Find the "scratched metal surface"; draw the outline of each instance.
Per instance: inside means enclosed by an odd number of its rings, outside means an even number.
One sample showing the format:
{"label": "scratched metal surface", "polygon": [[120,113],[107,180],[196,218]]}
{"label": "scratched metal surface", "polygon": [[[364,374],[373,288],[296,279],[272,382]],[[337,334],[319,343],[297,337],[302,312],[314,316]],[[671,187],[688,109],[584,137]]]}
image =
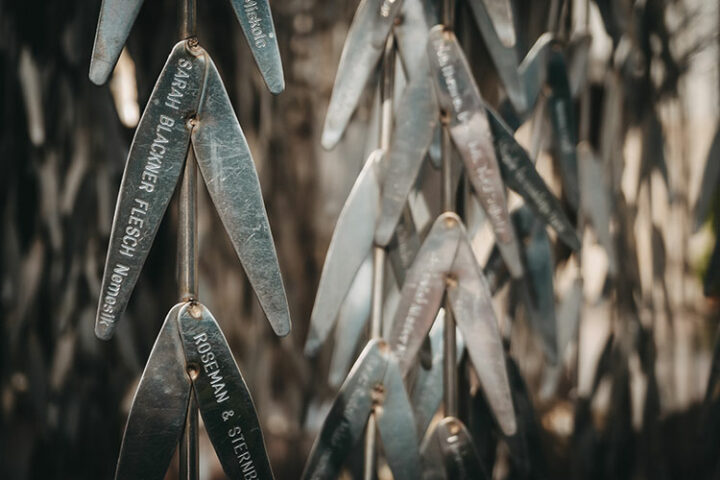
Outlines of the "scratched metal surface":
{"label": "scratched metal surface", "polygon": [[183,304],[177,304],[168,313],[148,359],[130,410],[121,445],[115,476],[116,480],[134,480],[139,478],[154,479],[164,478],[170,462],[183,430],[191,387],[190,380],[185,371],[185,358],[182,341],[178,333],[177,319]]}
{"label": "scratched metal surface", "polygon": [[206,430],[225,473],[231,478],[250,478],[269,479],[273,477],[258,416],[252,398],[223,333],[214,317],[205,306],[199,303],[185,303],[177,313],[177,334],[181,337],[185,360],[183,364],[192,369],[190,374],[197,403]]}
{"label": "scratched metal surface", "polygon": [[253,158],[222,81],[214,64],[208,55],[204,88],[192,134],[192,143],[198,166],[217,212],[228,234],[262,308],[275,333],[281,337],[290,333],[291,321],[282,276]]}
{"label": "scratched metal surface", "polygon": [[203,88],[207,58],[203,50],[190,51],[187,42],[183,41],[176,44],[157,82],[133,139],[118,195],[108,249],[96,319],[95,330],[99,338],[108,339],[114,334],[116,323],[124,312],[177,183],[184,164],[190,140],[191,131],[187,122],[188,115],[196,112]]}

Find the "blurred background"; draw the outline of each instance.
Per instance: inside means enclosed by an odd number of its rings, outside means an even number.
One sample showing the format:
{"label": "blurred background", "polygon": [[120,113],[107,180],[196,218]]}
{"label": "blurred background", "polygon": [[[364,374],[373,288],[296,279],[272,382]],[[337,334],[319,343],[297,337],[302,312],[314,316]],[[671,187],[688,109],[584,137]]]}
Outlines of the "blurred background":
{"label": "blurred background", "polygon": [[[711,371],[720,304],[720,256],[715,257],[719,201],[712,180],[702,188],[706,161],[720,165],[720,144],[709,154],[718,123],[719,94],[718,3],[699,0],[612,0],[592,2],[587,24],[572,0],[562,20],[568,33],[587,28],[592,38],[587,74],[590,105],[588,147],[599,161],[600,200],[610,206],[604,221],[583,230],[582,262],[552,239],[557,327],[579,320],[578,338],[569,331],[560,367],[550,371],[539,343],[509,287],[497,294],[497,311],[505,325],[512,321],[511,352],[527,388],[528,403],[520,410],[528,428],[529,468],[519,468],[493,424],[471,426],[493,478],[661,479],[720,478],[720,390]],[[142,369],[167,311],[176,302],[176,203],[171,204],[117,334],[109,343],[94,338],[94,317],[116,195],[133,132],[158,74],[177,38],[177,0],[146,0],[108,87],[95,87],[87,77],[100,1],[0,0],[0,156],[2,163],[0,258],[0,477],[14,480],[112,478],[126,416]],[[320,148],[320,132],[342,48],[357,1],[277,0],[271,1],[288,89],[276,98],[267,92],[228,1],[198,1],[199,41],[216,62],[254,155],[279,256],[294,325],[291,336],[278,340],[270,329],[206,193],[201,188],[199,212],[200,297],[220,322],[258,407],[276,478],[297,478],[335,390],[327,383],[330,348],[314,359],[304,358],[303,348],[319,276],[335,221],[377,132],[368,132],[374,98],[371,87],[341,144],[331,153]],[[458,31],[485,98],[491,105],[499,104],[503,90],[464,0],[457,6]],[[521,58],[548,24],[549,1],[514,1]],[[534,142],[531,127],[523,124],[516,137],[538,157],[538,169],[559,194],[551,138]],[[201,437],[201,479],[224,478],[208,439]],[[485,407],[475,394],[463,408],[470,419]],[[697,198],[706,200],[708,216],[695,225]],[[177,478],[175,462],[167,478]]]}

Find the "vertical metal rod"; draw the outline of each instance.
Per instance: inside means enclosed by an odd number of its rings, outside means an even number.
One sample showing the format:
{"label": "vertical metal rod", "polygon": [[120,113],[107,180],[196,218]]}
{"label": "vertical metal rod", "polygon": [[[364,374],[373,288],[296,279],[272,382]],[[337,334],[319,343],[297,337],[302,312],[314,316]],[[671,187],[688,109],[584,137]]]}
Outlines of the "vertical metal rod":
{"label": "vertical metal rod", "polygon": [[[184,301],[194,300],[197,296],[198,290],[197,255],[197,166],[191,145],[188,152],[179,197],[178,254],[178,282],[180,299]],[[198,444],[198,409],[193,390],[191,391],[186,418],[185,426],[179,449],[179,480],[195,480],[199,479]],[[180,37],[185,40],[196,36],[196,21],[197,5],[196,0],[180,0],[179,14],[180,18]]]}
{"label": "vertical metal rod", "polygon": [[[457,416],[458,402],[458,385],[456,355],[456,336],[455,323],[447,295],[443,299],[445,315],[443,335],[443,392],[445,416]],[[452,175],[451,140],[448,128],[446,114],[442,114],[442,149],[441,153],[442,169],[442,204],[444,211],[454,211],[454,194],[452,182]],[[455,0],[442,0],[443,22],[446,29],[452,30],[454,25],[454,18]]]}
{"label": "vertical metal rod", "polygon": [[[443,385],[445,416],[457,416],[458,402],[458,385],[456,355],[457,355],[455,322],[449,300],[446,293],[444,300],[445,317],[443,335]],[[444,125],[442,137],[442,187],[443,207],[444,211],[454,211],[454,198],[452,184],[452,159],[450,154],[452,146],[448,127]]]}
{"label": "vertical metal rod", "polygon": [[[394,36],[391,31],[386,43],[383,60],[383,72],[380,84],[381,106],[380,137],[380,148],[387,152],[390,144],[393,122],[393,97],[395,82],[395,51]],[[383,326],[382,313],[386,252],[384,247],[376,245],[373,248],[373,277],[370,334],[373,339],[381,338]],[[377,434],[377,429],[374,415],[370,415],[365,432],[365,443],[363,476],[364,480],[374,480],[377,468],[376,442]]]}

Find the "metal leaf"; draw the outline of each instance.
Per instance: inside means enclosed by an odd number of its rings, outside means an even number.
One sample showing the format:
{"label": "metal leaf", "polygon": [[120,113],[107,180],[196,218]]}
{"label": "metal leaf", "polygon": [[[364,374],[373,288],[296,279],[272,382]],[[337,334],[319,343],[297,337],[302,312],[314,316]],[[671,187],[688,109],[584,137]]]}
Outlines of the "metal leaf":
{"label": "metal leaf", "polygon": [[231,478],[255,478],[272,479],[273,475],[268,458],[261,429],[253,401],[228,344],[216,320],[204,305],[197,303],[185,303],[178,313],[178,324],[184,350],[185,362],[188,366],[198,407],[210,439],[226,474]]}
{"label": "metal leaf", "polygon": [[192,135],[192,142],[198,165],[214,205],[270,324],[277,335],[284,336],[290,332],[291,322],[282,277],[255,167],[248,145],[215,65],[208,55],[206,83]]}
{"label": "metal leaf", "polygon": [[358,270],[372,248],[375,223],[378,217],[380,190],[377,169],[383,155],[382,150],[376,150],[370,156],[355,182],[353,187],[338,218],[323,268],[310,321],[310,327],[305,347],[305,354],[314,355],[327,337],[336,319],[344,298],[350,288]]}
{"label": "metal leaf", "polygon": [[174,191],[186,157],[190,140],[190,130],[187,125],[187,113],[196,111],[203,86],[207,61],[204,51],[191,51],[186,41],[182,41],[175,46],[156,84],[133,139],[118,196],[105,266],[95,326],[96,336],[107,340],[113,335],[115,324],[126,307],[166,209]]}

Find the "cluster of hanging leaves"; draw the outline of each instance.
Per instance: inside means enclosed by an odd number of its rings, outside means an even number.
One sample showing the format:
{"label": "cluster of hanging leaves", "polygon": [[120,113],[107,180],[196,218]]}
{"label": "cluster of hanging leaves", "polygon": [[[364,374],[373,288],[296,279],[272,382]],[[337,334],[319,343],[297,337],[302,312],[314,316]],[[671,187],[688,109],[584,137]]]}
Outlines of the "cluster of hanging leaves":
{"label": "cluster of hanging leaves", "polygon": [[[114,203],[134,125],[123,124],[118,94],[92,85],[86,77],[100,2],[5,1],[0,3],[0,104],[3,118],[0,140],[5,188],[0,190],[0,333],[0,475],[4,478],[111,478],[124,423],[133,390],[166,311],[175,301],[175,213],[163,223],[121,328],[112,342],[101,342],[93,335],[93,320]],[[704,477],[718,470],[714,453],[720,444],[720,411],[715,362],[702,415],[689,412],[681,418],[661,418],[652,326],[639,321],[641,294],[633,227],[637,212],[623,200],[619,185],[626,132],[638,126],[644,138],[640,183],[657,169],[668,182],[659,105],[679,98],[678,84],[701,40],[679,53],[671,48],[673,34],[692,27],[692,18],[677,1],[649,0],[634,5],[629,1],[596,2],[615,50],[603,82],[591,84],[592,110],[588,143],[603,161],[595,170],[606,173],[607,183],[596,198],[609,209],[590,209],[587,220],[595,229],[614,228],[595,236],[619,265],[603,289],[621,326],[607,342],[596,368],[593,395],[607,377],[612,387],[610,408],[600,421],[592,415],[592,396],[575,400],[572,435],[560,438],[544,422],[568,394],[569,385],[558,387],[558,399],[538,409],[536,384],[526,382],[518,365],[510,359],[509,376],[523,440],[503,439],[493,425],[482,394],[465,399],[461,411],[490,471],[505,441],[510,451],[510,478],[628,478],[638,473],[648,478]],[[281,1],[271,2],[287,77],[287,91],[275,99],[266,93],[226,2],[199,2],[199,38],[218,64],[256,159],[296,327],[290,339],[277,341],[268,329],[214,212],[201,197],[200,234],[201,295],[220,319],[258,406],[271,460],[278,478],[298,478],[316,431],[303,429],[314,421],[313,397],[332,393],[326,383],[327,355],[310,362],[301,355],[314,295],[334,218],[360,165],[363,153],[351,140],[331,154],[320,151],[320,131],[337,61],[356,2]],[[140,111],[176,38],[177,8],[175,0],[146,0],[130,38],[127,50],[135,65],[129,74],[136,87]],[[496,106],[499,81],[466,5],[459,3],[464,45],[486,99]],[[540,2],[518,1],[515,6],[521,45],[531,45],[546,26],[547,9]],[[633,429],[630,416],[630,362],[638,358],[647,383],[641,430]],[[658,228],[652,243],[659,260],[653,271],[658,281],[665,280],[663,236]],[[361,141],[369,114],[367,108],[357,114],[349,135]],[[568,260],[571,252],[558,244],[552,253],[556,266]],[[565,300],[557,306],[557,318],[580,309]],[[707,293],[716,292],[711,276],[720,255],[715,254],[708,270]],[[671,8],[684,20],[670,31],[666,16]],[[202,461],[213,466],[212,450],[205,444]],[[700,194],[713,198],[715,181]],[[619,108],[624,113],[616,119],[602,118]],[[707,200],[715,220],[719,202]],[[650,65],[660,66],[659,79]]]}

